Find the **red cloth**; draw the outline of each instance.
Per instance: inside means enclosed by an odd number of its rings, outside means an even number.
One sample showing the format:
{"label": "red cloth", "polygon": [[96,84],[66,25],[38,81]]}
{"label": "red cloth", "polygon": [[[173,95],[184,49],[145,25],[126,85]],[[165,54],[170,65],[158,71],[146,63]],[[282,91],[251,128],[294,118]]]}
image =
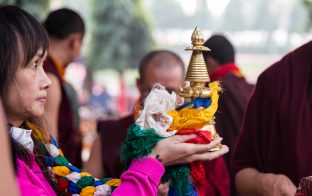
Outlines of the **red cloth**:
{"label": "red cloth", "polygon": [[[190,173],[192,178],[193,184],[196,188],[197,192],[199,196],[204,196],[205,194],[205,187],[206,183],[205,176],[206,171],[205,168],[205,161],[197,161],[190,164]],[[184,135],[195,134],[199,137],[191,139],[186,142],[190,143],[202,144],[206,144],[210,143],[211,139],[211,132],[206,130],[197,130],[194,128],[191,128],[187,129],[183,129],[176,133],[176,135]]]}
{"label": "red cloth", "polygon": [[177,131],[176,135],[186,135],[195,134],[198,136],[195,138],[191,139],[186,142],[190,143],[205,144],[209,144],[211,140],[211,133],[210,131],[202,130],[197,130],[194,128],[190,128],[186,129],[181,129],[178,133]]}
{"label": "red cloth", "polygon": [[208,196],[227,196],[231,195],[230,188],[230,180],[228,172],[223,157],[220,157],[210,161],[207,161],[205,167],[207,172],[206,173],[206,178],[205,195]]}
{"label": "red cloth", "polygon": [[232,163],[232,168],[235,173],[244,168],[255,168],[261,172],[268,173],[285,174],[297,186],[301,177],[312,175],[312,166],[311,162],[312,152],[312,145],[311,141],[312,135],[312,58],[311,54],[312,50],[312,42],[309,42],[287,55],[269,68],[260,75],[254,92],[249,102],[242,127],[233,156]]}
{"label": "red cloth", "polygon": [[59,178],[57,182],[57,185],[56,186],[58,189],[63,191],[69,186],[70,182],[68,179],[60,178]]}
{"label": "red cloth", "polygon": [[221,65],[215,70],[210,75],[211,80],[218,80],[222,78],[226,74],[230,72],[233,73],[239,73],[242,77],[242,75],[239,68],[233,63],[226,63]]}

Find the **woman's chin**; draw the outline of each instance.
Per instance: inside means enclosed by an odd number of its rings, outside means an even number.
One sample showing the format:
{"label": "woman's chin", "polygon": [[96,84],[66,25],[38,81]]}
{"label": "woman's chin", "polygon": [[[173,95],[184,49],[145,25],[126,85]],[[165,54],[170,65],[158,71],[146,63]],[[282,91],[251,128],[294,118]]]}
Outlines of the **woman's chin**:
{"label": "woman's chin", "polygon": [[34,111],[31,113],[31,117],[36,117],[34,118],[43,117],[44,113],[44,109],[40,110]]}

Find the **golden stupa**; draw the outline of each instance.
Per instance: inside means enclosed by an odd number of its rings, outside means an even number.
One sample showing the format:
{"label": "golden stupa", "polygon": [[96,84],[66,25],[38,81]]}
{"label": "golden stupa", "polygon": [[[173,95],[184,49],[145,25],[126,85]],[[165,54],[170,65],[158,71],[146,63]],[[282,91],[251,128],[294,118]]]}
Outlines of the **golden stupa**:
{"label": "golden stupa", "polygon": [[[185,80],[190,82],[190,87],[180,87],[178,93],[182,97],[184,98],[184,103],[191,101],[198,98],[209,98],[211,95],[211,90],[207,85],[210,81],[210,80],[206,64],[203,55],[202,51],[210,51],[210,49],[204,46],[203,47],[204,41],[203,34],[197,26],[193,33],[191,38],[192,46],[190,46],[185,49],[187,51],[192,51],[192,55],[187,70]],[[215,124],[214,120],[209,121],[201,130],[205,130],[210,131],[212,135],[212,139],[218,137],[215,127],[214,123]],[[221,145],[211,150],[211,151],[215,151],[220,149]]]}
{"label": "golden stupa", "polygon": [[203,47],[204,41],[203,35],[198,27],[196,27],[192,35],[192,46],[187,47],[185,50],[188,51],[193,51],[192,54],[187,71],[186,75],[185,80],[190,82],[190,87],[186,87],[182,88],[182,86],[179,90],[179,95],[185,98],[185,102],[188,102],[194,99],[199,98],[206,98],[210,97],[210,93],[211,93],[209,88],[204,86],[210,81],[210,80],[205,62],[202,52],[203,51],[210,51],[210,49],[204,46]]}

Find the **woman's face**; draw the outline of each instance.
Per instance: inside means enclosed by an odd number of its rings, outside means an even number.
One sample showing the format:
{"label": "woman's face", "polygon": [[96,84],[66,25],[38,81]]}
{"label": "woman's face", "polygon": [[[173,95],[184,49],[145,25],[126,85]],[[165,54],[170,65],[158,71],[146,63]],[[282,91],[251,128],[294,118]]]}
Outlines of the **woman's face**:
{"label": "woman's face", "polygon": [[30,117],[41,117],[44,113],[44,107],[46,103],[47,94],[47,90],[51,84],[51,82],[47,76],[43,68],[43,62],[45,59],[47,54],[46,51],[43,55],[43,51],[41,48],[28,64],[24,67],[23,65],[19,65],[14,77],[13,77],[8,89],[7,112],[7,117],[9,121],[23,121]]}

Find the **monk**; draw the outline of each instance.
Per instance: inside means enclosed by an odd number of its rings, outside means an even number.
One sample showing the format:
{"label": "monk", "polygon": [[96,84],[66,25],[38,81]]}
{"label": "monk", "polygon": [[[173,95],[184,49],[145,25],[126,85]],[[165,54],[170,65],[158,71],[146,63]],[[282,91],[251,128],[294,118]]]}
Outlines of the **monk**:
{"label": "monk", "polygon": [[[134,113],[121,119],[113,121],[102,121],[98,122],[98,128],[99,136],[96,140],[92,149],[90,159],[86,165],[85,169],[98,177],[109,176],[119,176],[123,170],[123,166],[120,160],[120,148],[127,134],[127,130],[132,123],[134,123]],[[179,86],[183,86],[184,76],[184,64],[181,58],[173,52],[165,50],[157,50],[149,53],[143,58],[139,66],[139,77],[137,80],[137,87],[140,93],[140,96],[138,102],[142,104],[145,98],[149,93],[152,87],[155,83],[159,83],[164,86],[165,86],[168,91],[177,91]],[[223,158],[219,158],[207,162],[206,167],[207,172],[206,173],[207,186],[205,192],[206,195],[218,195],[225,196],[229,195],[229,179],[226,167]],[[167,195],[168,188],[167,185],[162,185],[158,190],[158,195]]]}
{"label": "monk", "polygon": [[311,56],[312,48],[312,42],[309,42],[288,54],[266,70],[259,76],[256,87],[249,102],[245,115],[241,131],[233,154],[232,165],[233,172],[236,174],[236,186],[241,195],[281,195],[290,196],[295,194],[297,186],[301,177],[312,175],[312,166],[311,162],[312,152],[311,142],[312,134],[312,60]]}
{"label": "monk", "polygon": [[[210,77],[212,81],[218,80],[221,81],[223,92],[219,99],[218,109],[215,115],[216,128],[221,137],[223,137],[223,143],[229,146],[230,150],[234,148],[242,121],[244,112],[247,106],[248,100],[253,89],[253,85],[249,84],[235,62],[235,51],[234,47],[226,37],[222,35],[213,35],[203,44],[212,50],[209,52],[204,52],[204,57]],[[234,175],[231,173],[231,196],[237,195],[234,182]],[[231,150],[224,158],[229,172],[230,170],[230,164]]]}
{"label": "monk", "polygon": [[79,57],[85,30],[85,26],[83,20],[80,15],[69,9],[63,8],[51,12],[46,19],[43,24],[49,36],[49,54],[44,64],[44,68],[53,85],[48,90],[48,96],[46,108],[46,115],[51,125],[50,134],[58,139],[60,146],[71,163],[79,167],[82,167],[81,153],[82,149],[82,137],[79,128],[79,121],[77,96],[72,86],[64,79],[65,69],[68,65]]}

